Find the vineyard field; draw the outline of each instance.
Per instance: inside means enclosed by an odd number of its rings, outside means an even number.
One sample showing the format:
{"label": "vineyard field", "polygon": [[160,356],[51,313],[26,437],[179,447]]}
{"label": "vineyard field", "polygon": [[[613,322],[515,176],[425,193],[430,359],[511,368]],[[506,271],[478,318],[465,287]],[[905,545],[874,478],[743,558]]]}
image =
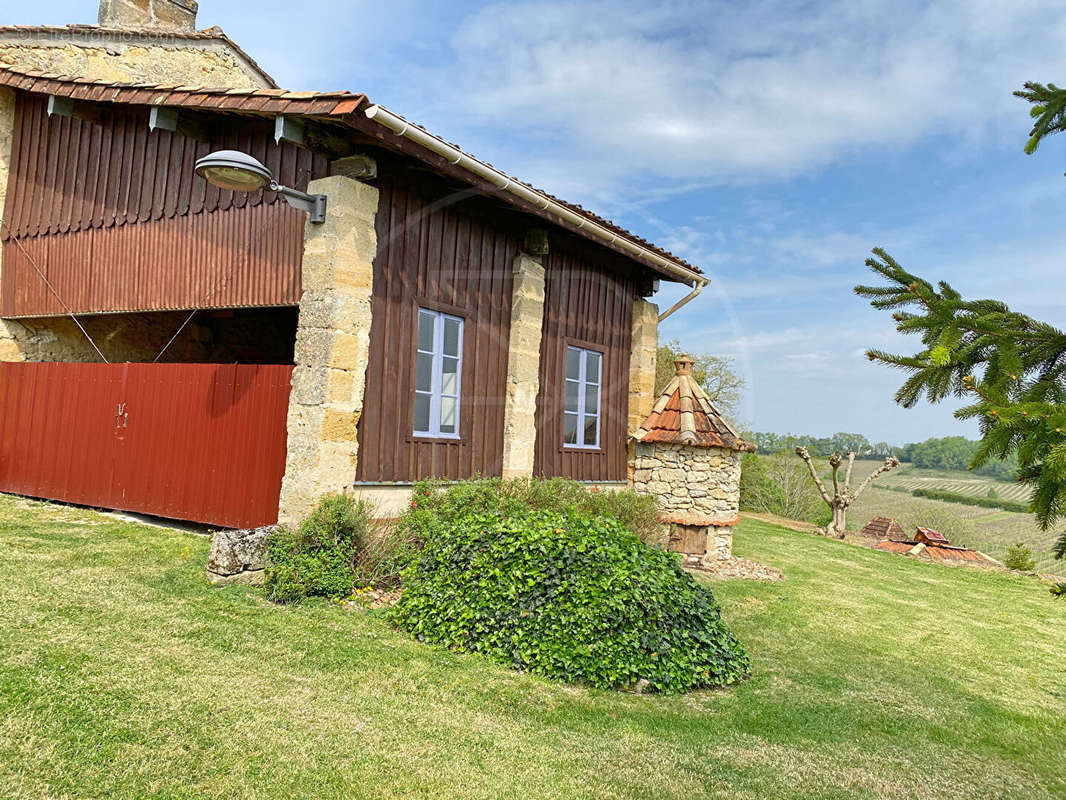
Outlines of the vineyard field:
{"label": "vineyard field", "polygon": [[[1054,558],[1050,550],[1066,523],[1048,531],[1041,531],[1032,514],[998,510],[911,496],[908,492],[918,489],[944,490],[976,497],[988,497],[990,488],[1000,499],[1023,503],[1029,502],[1029,487],[968,473],[918,469],[905,464],[900,468],[881,476],[864,493],[852,507],[848,517],[849,529],[859,530],[875,516],[886,516],[901,520],[921,521],[923,513],[928,513],[930,521],[946,512],[962,521],[963,533],[955,533],[953,543],[980,550],[1002,562],[1010,545],[1020,542],[1031,548],[1039,572],[1066,575],[1066,562]],[[879,466],[879,461],[856,461],[851,486],[856,486]]]}

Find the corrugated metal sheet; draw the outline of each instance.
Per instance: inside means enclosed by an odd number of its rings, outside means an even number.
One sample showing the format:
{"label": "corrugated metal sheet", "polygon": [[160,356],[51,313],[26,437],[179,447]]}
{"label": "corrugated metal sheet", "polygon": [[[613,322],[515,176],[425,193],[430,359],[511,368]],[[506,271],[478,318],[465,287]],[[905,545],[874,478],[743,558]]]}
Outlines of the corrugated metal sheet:
{"label": "corrugated metal sheet", "polygon": [[[547,260],[545,311],[541,345],[540,384],[536,415],[535,474],[544,477],[561,476],[584,481],[623,481],[627,478],[628,392],[632,313],[636,290],[635,277],[625,264],[603,257],[572,242],[562,244],[554,242]],[[600,446],[597,451],[563,448],[563,420],[566,347],[571,344],[601,351],[603,355]]]}
{"label": "corrugated metal sheet", "polygon": [[72,311],[83,313],[216,307],[240,307],[296,304],[300,295],[304,216],[271,193],[241,194],[219,190],[193,174],[192,167],[197,156],[221,147],[243,149],[263,160],[283,184],[305,188],[309,179],[329,173],[326,158],[286,143],[276,146],[268,122],[256,120],[228,127],[208,142],[164,131],[148,132],[145,109],[119,107],[106,111],[99,124],[66,117],[48,117],[42,98],[20,94],[4,230],[4,267],[0,289],[0,316],[38,316],[62,313],[61,305],[28,261],[31,256]]}
{"label": "corrugated metal sheet", "polygon": [[251,527],[275,523],[286,452],[286,422],[292,367],[279,365],[124,364],[0,363],[0,491],[232,527]]}
{"label": "corrugated metal sheet", "polygon": [[237,193],[221,190],[193,174],[195,159],[217,149],[240,149],[263,161],[281,183],[303,190],[311,178],[328,175],[328,159],[287,142],[274,144],[272,127],[266,120],[234,120],[217,128],[206,141],[163,130],[148,131],[147,108],[103,107],[99,124],[71,117],[48,116],[44,97],[18,93],[11,165],[3,238],[14,235],[20,238],[167,219],[182,215],[283,202],[272,192]]}
{"label": "corrugated metal sheet", "polygon": [[4,242],[2,281],[0,285],[0,317],[48,316],[63,313],[62,306],[29,262],[31,257],[73,312],[108,312],[296,305],[300,297],[304,215],[286,205],[262,205],[254,207],[183,216],[146,224],[90,229],[76,233],[35,237],[21,242],[21,247],[13,241]]}
{"label": "corrugated metal sheet", "polygon": [[[364,407],[359,426],[359,457],[357,481],[408,481],[428,477],[459,479],[477,474],[500,475],[502,467],[505,385],[512,288],[512,264],[521,243],[518,234],[474,214],[462,204],[435,203],[411,186],[383,178],[376,226],[379,249],[374,264],[373,315]],[[412,437],[417,315],[419,305],[445,311],[464,318],[460,427],[461,439],[429,441]]]}
{"label": "corrugated metal sheet", "polygon": [[[926,544],[925,548],[916,556],[919,558],[950,563],[988,563],[987,559],[979,552],[960,547],[931,544]],[[876,545],[877,549],[899,554],[906,555],[921,542],[913,541],[882,541]]]}

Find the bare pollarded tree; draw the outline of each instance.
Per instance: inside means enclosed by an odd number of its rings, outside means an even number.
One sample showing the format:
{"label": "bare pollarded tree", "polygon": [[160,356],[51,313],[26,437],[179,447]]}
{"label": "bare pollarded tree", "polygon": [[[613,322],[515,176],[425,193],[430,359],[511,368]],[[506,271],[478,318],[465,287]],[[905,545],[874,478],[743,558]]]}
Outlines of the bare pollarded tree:
{"label": "bare pollarded tree", "polygon": [[[822,498],[832,511],[832,520],[826,530],[826,534],[837,538],[843,538],[845,533],[847,510],[873,480],[882,474],[899,466],[900,462],[896,456],[888,456],[881,465],[862,482],[854,492],[850,488],[852,474],[856,454],[850,451],[844,455],[836,451],[828,457],[828,462],[832,470],[833,492],[831,496],[819,475],[807,448],[800,446],[795,449],[796,454],[804,460]],[[847,464],[843,484],[838,480],[838,472],[845,460]]]}

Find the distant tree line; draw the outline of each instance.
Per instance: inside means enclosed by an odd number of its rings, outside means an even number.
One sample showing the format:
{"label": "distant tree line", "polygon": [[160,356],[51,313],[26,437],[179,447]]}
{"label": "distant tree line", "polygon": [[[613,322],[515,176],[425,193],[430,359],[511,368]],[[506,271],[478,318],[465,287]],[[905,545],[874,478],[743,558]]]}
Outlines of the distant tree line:
{"label": "distant tree line", "polygon": [[[899,458],[921,468],[947,470],[965,470],[972,461],[979,447],[979,442],[969,440],[961,436],[931,438],[923,442],[909,444],[900,449]],[[990,460],[971,471],[975,474],[987,476],[1002,480],[1014,480],[1018,467],[1016,454],[1002,460]]]}
{"label": "distant tree line", "polygon": [[806,447],[812,457],[826,457],[835,452],[845,453],[854,451],[858,458],[880,460],[893,455],[899,456],[901,448],[882,442],[872,444],[864,435],[855,433],[836,433],[829,437],[817,437],[806,435],[769,433],[765,432],[746,432],[744,438],[757,445],[761,454],[769,455],[781,452],[793,453],[796,447]]}
{"label": "distant tree line", "polygon": [[[806,447],[812,457],[824,458],[835,452],[855,452],[860,459],[879,460],[893,456],[918,468],[945,470],[966,470],[977,451],[980,443],[961,436],[931,438],[919,443],[911,443],[900,447],[884,442],[871,443],[863,434],[849,433],[837,433],[827,437],[761,432],[746,432],[745,438],[757,445],[761,454],[770,455],[783,452],[790,453],[797,447]],[[990,460],[971,472],[1002,480],[1014,480],[1017,472],[1017,457],[1013,455],[1003,460]]]}

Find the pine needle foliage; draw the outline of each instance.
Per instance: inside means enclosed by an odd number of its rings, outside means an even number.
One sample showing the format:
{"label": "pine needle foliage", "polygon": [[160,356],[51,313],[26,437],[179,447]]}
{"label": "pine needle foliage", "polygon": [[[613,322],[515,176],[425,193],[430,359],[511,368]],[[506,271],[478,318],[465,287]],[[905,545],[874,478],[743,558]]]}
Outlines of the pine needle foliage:
{"label": "pine needle foliage", "polygon": [[[868,299],[874,308],[892,311],[899,332],[920,336],[924,348],[913,355],[898,355],[878,350],[867,350],[868,359],[903,370],[908,376],[894,397],[897,403],[910,409],[923,398],[934,404],[950,396],[969,398],[970,403],[956,411],[956,418],[977,420],[982,438],[969,468],[1018,453],[1018,480],[1034,488],[1030,508],[1045,531],[1066,516],[1066,332],[1012,310],[999,300],[966,300],[946,282],[932,284],[907,271],[880,247],[865,263],[885,283],[854,287],[857,294]],[[1066,533],[1054,547],[1058,559],[1066,555]]]}
{"label": "pine needle foliage", "polygon": [[1051,83],[1045,85],[1034,82],[1026,82],[1022,90],[1015,91],[1014,95],[1031,103],[1030,115],[1035,121],[1025,146],[1025,153],[1032,154],[1037,148],[1041,140],[1046,136],[1066,130],[1066,89],[1062,89]]}

